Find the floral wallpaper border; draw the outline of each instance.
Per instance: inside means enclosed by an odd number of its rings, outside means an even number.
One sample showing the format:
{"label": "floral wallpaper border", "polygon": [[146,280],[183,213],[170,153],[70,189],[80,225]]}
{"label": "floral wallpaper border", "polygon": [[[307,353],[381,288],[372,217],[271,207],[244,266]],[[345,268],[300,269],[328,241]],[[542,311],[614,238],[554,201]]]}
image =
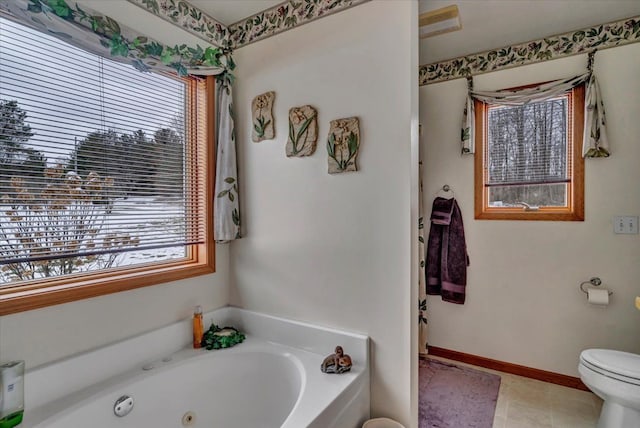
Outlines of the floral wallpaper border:
{"label": "floral wallpaper border", "polygon": [[510,46],[420,66],[419,71],[419,85],[426,85],[470,76],[574,55],[595,49],[603,49],[632,43],[640,42],[640,15],[584,29]]}
{"label": "floral wallpaper border", "polygon": [[258,13],[243,19],[227,27],[186,0],[126,0],[167,21],[179,26],[194,35],[216,46],[226,48],[239,48],[246,45],[280,33],[315,20],[366,2],[371,0],[288,0]]}
{"label": "floral wallpaper border", "polygon": [[187,31],[208,42],[216,46],[226,48],[229,44],[229,28],[198,8],[183,0],[126,0],[144,9],[167,21],[179,26]]}
{"label": "floral wallpaper border", "polygon": [[289,0],[251,16],[229,26],[232,46],[238,48],[257,41],[305,24],[317,19],[369,1],[370,0]]}

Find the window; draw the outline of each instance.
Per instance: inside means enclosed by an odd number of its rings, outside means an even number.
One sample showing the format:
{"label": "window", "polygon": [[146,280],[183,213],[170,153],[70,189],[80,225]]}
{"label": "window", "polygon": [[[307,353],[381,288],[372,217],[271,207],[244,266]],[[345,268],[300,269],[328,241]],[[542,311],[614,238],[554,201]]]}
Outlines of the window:
{"label": "window", "polygon": [[582,85],[552,99],[515,106],[497,105],[475,101],[476,148],[475,159],[475,219],[514,220],[546,220],[579,221],[584,220],[583,177],[583,159],[580,154],[583,130],[584,86]]}
{"label": "window", "polygon": [[139,72],[130,66],[96,56],[29,28],[0,18],[0,230],[0,315],[213,272],[212,204],[213,178],[213,78],[180,78],[176,76]]}

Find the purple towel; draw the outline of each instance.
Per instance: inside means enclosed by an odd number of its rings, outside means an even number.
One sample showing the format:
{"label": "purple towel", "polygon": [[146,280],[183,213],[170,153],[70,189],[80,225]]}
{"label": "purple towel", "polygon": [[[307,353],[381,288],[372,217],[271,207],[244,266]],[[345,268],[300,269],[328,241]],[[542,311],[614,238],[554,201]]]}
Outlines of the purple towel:
{"label": "purple towel", "polygon": [[427,245],[426,266],[426,293],[432,295],[441,295],[443,300],[454,303],[463,304],[465,300],[466,272],[469,261],[466,246],[462,216],[458,205],[454,198],[448,199],[437,197],[433,202],[430,231]]}

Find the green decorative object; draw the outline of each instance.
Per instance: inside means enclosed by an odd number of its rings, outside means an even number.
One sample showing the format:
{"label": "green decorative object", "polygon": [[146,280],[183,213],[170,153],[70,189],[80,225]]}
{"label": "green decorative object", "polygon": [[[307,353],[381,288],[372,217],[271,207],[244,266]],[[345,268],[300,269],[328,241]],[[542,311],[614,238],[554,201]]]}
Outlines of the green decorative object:
{"label": "green decorative object", "polygon": [[18,411],[20,412],[17,412],[0,419],[0,428],[12,428],[19,425],[22,421],[23,419],[23,411]]}
{"label": "green decorative object", "polygon": [[204,333],[202,343],[204,348],[208,350],[229,348],[243,342],[245,339],[245,335],[232,327],[227,327],[221,328],[214,324],[212,324],[210,328]]}

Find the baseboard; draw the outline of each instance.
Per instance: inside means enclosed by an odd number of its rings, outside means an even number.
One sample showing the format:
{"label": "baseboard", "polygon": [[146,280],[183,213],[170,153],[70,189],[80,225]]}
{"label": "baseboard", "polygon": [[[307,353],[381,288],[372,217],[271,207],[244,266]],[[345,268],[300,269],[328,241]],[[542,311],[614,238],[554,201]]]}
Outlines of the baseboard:
{"label": "baseboard", "polygon": [[429,354],[420,354],[421,358],[425,357],[429,355],[441,357],[470,364],[481,367],[521,376],[586,391],[590,391],[588,388],[579,378],[524,366],[496,360],[479,356],[432,346],[428,347]]}

